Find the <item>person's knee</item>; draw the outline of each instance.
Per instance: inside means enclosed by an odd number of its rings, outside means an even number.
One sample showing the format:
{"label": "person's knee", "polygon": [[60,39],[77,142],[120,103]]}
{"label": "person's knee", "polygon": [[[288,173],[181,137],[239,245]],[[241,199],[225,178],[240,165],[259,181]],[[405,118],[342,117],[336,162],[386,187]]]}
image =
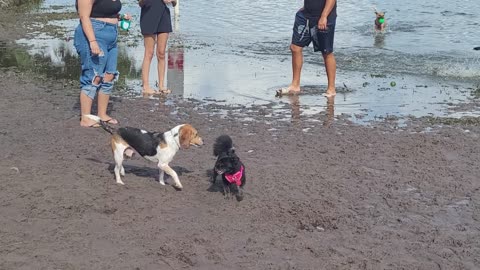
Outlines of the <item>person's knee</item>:
{"label": "person's knee", "polygon": [[333,52],[325,52],[327,53],[322,53],[322,55],[325,61],[334,60],[335,60],[335,58]]}
{"label": "person's knee", "polygon": [[101,81],[102,81],[102,77],[101,77],[97,75],[96,75],[93,80],[93,82],[92,80],[94,86],[96,86],[100,85]]}
{"label": "person's knee", "polygon": [[106,73],[104,76],[103,82],[112,82],[114,80],[115,76],[115,74],[110,73]]}
{"label": "person's knee", "polygon": [[302,53],[303,48],[299,46],[292,44],[290,46],[290,51],[293,53]]}
{"label": "person's knee", "polygon": [[166,59],[165,58],[165,53],[166,53],[164,49],[160,49],[162,50],[157,50],[156,54],[157,58],[157,59],[162,60]]}
{"label": "person's knee", "polygon": [[145,50],[145,57],[149,59],[152,59],[154,55],[154,51],[153,49],[151,50]]}
{"label": "person's knee", "polygon": [[116,72],[114,73],[105,73],[101,86],[100,91],[104,94],[110,95],[113,89],[114,83],[118,78],[119,74],[120,73]]}
{"label": "person's knee", "polygon": [[91,99],[93,100],[95,98],[97,91],[97,87],[96,87],[92,85],[90,86],[86,86],[82,87],[81,91],[87,96]]}

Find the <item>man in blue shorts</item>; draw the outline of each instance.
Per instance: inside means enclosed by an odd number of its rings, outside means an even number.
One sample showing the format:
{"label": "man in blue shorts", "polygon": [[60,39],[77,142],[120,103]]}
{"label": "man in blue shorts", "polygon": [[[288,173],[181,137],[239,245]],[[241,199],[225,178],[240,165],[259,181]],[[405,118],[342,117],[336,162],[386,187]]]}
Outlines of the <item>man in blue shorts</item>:
{"label": "man in blue shorts", "polygon": [[336,19],[336,0],[304,0],[304,7],[297,12],[294,25],[292,40],[290,48],[292,55],[292,62],[293,76],[291,84],[286,88],[281,89],[282,94],[296,94],[300,92],[300,79],[303,62],[303,47],[309,46],[313,42],[314,52],[321,51],[323,56],[327,75],[328,83],[327,91],[324,95],[327,97],[332,97],[336,95],[335,87],[336,65],[336,61],[333,52],[334,35]]}

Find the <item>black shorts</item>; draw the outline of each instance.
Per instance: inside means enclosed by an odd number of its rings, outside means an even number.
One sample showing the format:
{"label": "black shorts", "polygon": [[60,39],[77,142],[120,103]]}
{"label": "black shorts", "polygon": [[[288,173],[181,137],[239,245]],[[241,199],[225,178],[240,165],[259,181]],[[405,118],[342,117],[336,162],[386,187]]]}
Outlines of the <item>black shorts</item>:
{"label": "black shorts", "polygon": [[162,33],[168,33],[172,32],[172,28],[170,12],[169,8],[160,0],[145,0],[144,5],[141,9],[140,23],[141,33],[144,35],[152,35]]}
{"label": "black shorts", "polygon": [[296,14],[295,22],[293,27],[292,44],[300,47],[304,47],[309,46],[309,44],[313,42],[314,52],[320,51],[324,54],[328,54],[333,52],[333,48],[335,27],[335,23],[327,23],[327,30],[322,30],[318,29],[318,22],[316,19],[315,21],[307,19],[304,15],[303,11],[298,11]]}

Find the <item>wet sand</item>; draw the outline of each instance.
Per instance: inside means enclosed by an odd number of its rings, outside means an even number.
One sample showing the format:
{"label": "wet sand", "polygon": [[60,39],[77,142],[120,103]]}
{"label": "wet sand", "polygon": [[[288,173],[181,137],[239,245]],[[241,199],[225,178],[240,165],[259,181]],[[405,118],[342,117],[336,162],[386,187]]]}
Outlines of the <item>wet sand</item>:
{"label": "wet sand", "polygon": [[[480,152],[478,124],[466,126],[460,121],[452,125],[439,126],[422,119],[411,120],[402,129],[389,120],[372,126],[356,126],[343,119],[331,117],[332,103],[325,114],[307,116],[299,114],[295,99],[290,99],[290,113],[277,114],[266,105],[248,110],[240,107],[224,115],[212,113],[224,107],[213,105],[199,106],[199,101],[187,100],[113,99],[110,110],[121,124],[163,131],[181,123],[190,123],[198,129],[206,145],[179,152],[172,163],[185,189],[179,193],[169,186],[161,186],[155,179],[158,175],[155,165],[137,157],[126,162],[125,186],[115,185],[108,134],[98,129],[79,128],[78,97],[64,95],[75,86],[64,86],[10,70],[1,70],[0,145],[2,157],[0,161],[0,269],[372,269],[478,269],[480,265],[480,181]],[[245,201],[239,202],[225,200],[217,187],[209,184],[209,171],[213,167],[212,144],[217,136],[224,133],[231,134],[248,173]],[[9,32],[1,31],[0,38],[10,40]]]}

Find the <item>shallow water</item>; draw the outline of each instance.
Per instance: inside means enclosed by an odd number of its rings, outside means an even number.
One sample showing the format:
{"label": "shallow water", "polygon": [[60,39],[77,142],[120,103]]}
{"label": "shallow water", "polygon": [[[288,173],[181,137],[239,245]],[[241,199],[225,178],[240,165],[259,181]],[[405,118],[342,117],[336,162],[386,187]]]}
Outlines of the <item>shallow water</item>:
{"label": "shallow water", "polygon": [[[335,100],[335,115],[348,114],[355,122],[363,122],[391,116],[453,115],[449,108],[458,103],[467,102],[480,77],[480,52],[472,50],[479,42],[475,32],[479,25],[480,2],[471,0],[463,2],[426,0],[422,2],[407,0],[400,4],[378,2],[376,6],[378,10],[386,11],[388,26],[386,34],[374,34],[373,29],[374,14],[371,1],[339,1],[335,46],[338,67],[337,84],[340,93]],[[298,1],[284,0],[258,2],[239,0],[226,5],[224,1],[180,1],[180,15],[174,18],[174,32],[169,40],[167,83],[175,95],[187,98],[203,99],[213,102],[248,105],[273,103],[281,107],[282,103],[291,104],[291,98],[275,99],[274,94],[276,89],[288,85],[291,75],[289,44],[294,15],[299,6]],[[74,62],[65,62],[65,55],[75,56],[71,38],[77,20],[51,21],[31,39],[19,40],[20,44],[32,45],[31,52],[51,59],[52,65],[63,68],[69,77],[76,77]],[[138,24],[139,9],[135,3],[125,2],[123,11],[132,13],[135,17],[131,31],[122,33],[120,39],[122,50],[119,69],[124,76],[117,94],[138,96],[140,92],[140,70],[143,54],[142,40]],[[312,52],[312,48],[306,48],[302,81],[305,91],[294,103],[302,114],[314,114],[326,111],[328,107],[325,99],[321,95],[327,85],[321,56]],[[37,12],[51,13],[74,12],[74,7],[66,0],[46,0]],[[156,67],[154,62],[150,73],[151,83],[156,84]],[[63,27],[65,31],[46,34],[48,27]],[[389,86],[392,81],[396,83],[395,87]]]}

